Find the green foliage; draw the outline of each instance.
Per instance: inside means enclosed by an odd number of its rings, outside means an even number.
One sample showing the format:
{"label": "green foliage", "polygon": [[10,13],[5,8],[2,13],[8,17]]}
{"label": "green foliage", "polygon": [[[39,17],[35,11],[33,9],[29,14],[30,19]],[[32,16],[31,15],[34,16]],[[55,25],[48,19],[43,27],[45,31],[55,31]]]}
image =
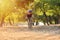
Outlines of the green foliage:
{"label": "green foliage", "polygon": [[[54,20],[54,21],[58,21],[60,19],[59,17],[60,17],[60,0],[35,0],[34,2],[35,2],[34,10],[35,9],[34,12],[37,15],[39,16],[38,19],[46,20],[49,21],[50,17],[52,17],[52,20],[51,21]],[[53,17],[56,16],[56,18]],[[55,20],[57,18],[57,20]],[[45,14],[45,16],[44,15]],[[53,15],[55,15],[53,16]],[[59,15],[59,17],[58,16]],[[49,17],[49,16],[51,16]],[[39,15],[40,15],[40,16]],[[40,18],[39,18],[40,17]],[[43,19],[42,18],[43,18]]]}

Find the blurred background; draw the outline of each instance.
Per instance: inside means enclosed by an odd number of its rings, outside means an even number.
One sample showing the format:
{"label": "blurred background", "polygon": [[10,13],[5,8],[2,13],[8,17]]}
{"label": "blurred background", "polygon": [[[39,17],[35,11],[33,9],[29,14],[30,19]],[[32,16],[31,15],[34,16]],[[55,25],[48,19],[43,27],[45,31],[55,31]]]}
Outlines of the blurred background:
{"label": "blurred background", "polygon": [[[32,9],[32,13],[34,17],[32,19],[34,20],[32,21],[33,22],[33,25],[51,25],[51,24],[60,24],[60,0],[0,0],[0,25],[2,27],[2,26],[13,25],[17,26],[17,25],[25,25],[25,26],[27,25],[27,19],[26,19],[27,10],[29,10]],[[25,24],[26,24],[26,25]]]}

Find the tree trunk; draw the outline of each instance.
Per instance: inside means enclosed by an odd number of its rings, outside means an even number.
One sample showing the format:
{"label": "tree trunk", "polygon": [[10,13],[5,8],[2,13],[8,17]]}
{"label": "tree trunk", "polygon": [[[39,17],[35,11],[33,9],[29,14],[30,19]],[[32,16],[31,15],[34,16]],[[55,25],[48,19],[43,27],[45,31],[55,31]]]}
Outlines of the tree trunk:
{"label": "tree trunk", "polygon": [[5,17],[3,16],[1,20],[0,27],[2,27],[4,22]]}
{"label": "tree trunk", "polygon": [[55,24],[59,24],[59,20],[60,16],[58,15],[54,17]]}
{"label": "tree trunk", "polygon": [[43,12],[43,14],[45,17],[45,18],[47,25],[49,25],[48,20],[48,16],[47,18],[46,12]]}
{"label": "tree trunk", "polygon": [[60,24],[60,15],[58,13],[57,17],[58,15],[57,19],[58,17],[58,24]]}
{"label": "tree trunk", "polygon": [[10,25],[12,25],[11,20],[9,17],[9,21]]}
{"label": "tree trunk", "polygon": [[36,24],[37,26],[39,24],[37,19]]}
{"label": "tree trunk", "polygon": [[52,24],[52,18],[53,17],[49,16],[48,15],[49,23]]}
{"label": "tree trunk", "polygon": [[58,20],[55,20],[55,24],[58,24]]}
{"label": "tree trunk", "polygon": [[60,19],[59,17],[58,23],[60,24]]}

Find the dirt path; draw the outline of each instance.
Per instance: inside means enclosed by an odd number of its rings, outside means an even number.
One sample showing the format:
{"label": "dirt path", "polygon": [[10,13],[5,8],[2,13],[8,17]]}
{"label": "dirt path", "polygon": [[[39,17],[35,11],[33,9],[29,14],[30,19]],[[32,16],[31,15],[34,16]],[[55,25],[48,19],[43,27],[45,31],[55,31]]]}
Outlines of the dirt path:
{"label": "dirt path", "polygon": [[[34,30],[26,30],[24,29],[23,31],[22,28],[18,28],[16,27],[16,28],[15,27],[11,27],[11,28],[10,27],[9,28],[0,28],[0,40],[60,40],[60,34],[52,34],[52,32],[50,33],[48,32],[47,34],[46,32],[39,32]],[[24,31],[25,30],[25,31]]]}

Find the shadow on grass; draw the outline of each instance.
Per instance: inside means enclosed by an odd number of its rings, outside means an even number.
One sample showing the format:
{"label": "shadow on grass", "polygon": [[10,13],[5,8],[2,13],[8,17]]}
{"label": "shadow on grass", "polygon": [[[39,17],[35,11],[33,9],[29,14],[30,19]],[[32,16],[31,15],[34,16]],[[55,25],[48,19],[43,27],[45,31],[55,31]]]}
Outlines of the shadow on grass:
{"label": "shadow on grass", "polygon": [[49,27],[45,26],[42,26],[38,27],[34,27],[31,29],[30,29],[27,27],[10,27],[0,28],[0,31],[4,31],[11,32],[19,32],[23,31],[23,32],[27,31],[38,32],[47,33],[56,34],[60,34],[60,26],[47,26]]}

